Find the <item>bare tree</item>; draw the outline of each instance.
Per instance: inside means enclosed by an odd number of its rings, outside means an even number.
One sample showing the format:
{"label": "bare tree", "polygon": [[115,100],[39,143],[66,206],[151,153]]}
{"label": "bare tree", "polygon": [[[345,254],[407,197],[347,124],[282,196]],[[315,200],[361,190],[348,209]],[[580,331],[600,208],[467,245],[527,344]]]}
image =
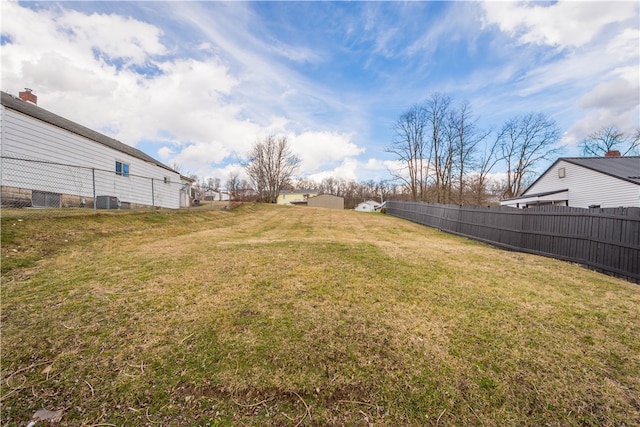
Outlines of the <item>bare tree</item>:
{"label": "bare tree", "polygon": [[475,171],[470,175],[469,180],[472,203],[476,205],[485,205],[487,202],[487,193],[489,193],[488,184],[489,184],[488,179],[489,174],[500,160],[499,151],[498,146],[500,142],[498,139],[494,139],[493,143],[485,145],[484,150],[475,160]]}
{"label": "bare tree", "polygon": [[477,153],[478,149],[490,133],[490,131],[483,131],[477,125],[478,119],[474,117],[469,103],[464,102],[456,109],[450,111],[448,122],[448,134],[450,139],[453,139],[451,146],[456,158],[452,161],[452,170],[457,171],[457,182],[458,188],[457,203],[461,205],[464,204],[464,196],[467,185],[467,175],[468,169],[473,167],[475,163],[481,171],[474,175],[480,174],[483,180],[488,172],[483,170],[492,165],[488,164],[485,159],[479,159],[479,162],[475,162]]}
{"label": "bare tree", "polygon": [[560,139],[561,133],[559,128],[555,121],[541,113],[535,114],[531,113],[521,116],[517,116],[507,121],[498,135],[498,139],[502,155],[507,167],[507,174],[505,186],[502,197],[507,198],[515,197],[521,194],[524,189],[523,185],[528,175],[534,172],[539,162],[543,160],[549,160],[556,156],[563,148],[556,146]]}
{"label": "bare tree", "polygon": [[338,194],[338,183],[336,179],[330,176],[328,177],[323,178],[319,186],[319,190],[325,194],[339,195]]}
{"label": "bare tree", "polygon": [[391,144],[384,151],[395,155],[403,167],[399,170],[389,170],[390,174],[405,185],[411,195],[412,200],[423,200],[429,161],[424,157],[426,151],[425,132],[428,121],[424,107],[416,104],[400,116],[394,125],[394,138]]}
{"label": "bare tree", "polygon": [[431,152],[430,159],[432,159],[435,171],[435,185],[437,194],[436,201],[444,204],[451,173],[451,163],[452,155],[450,141],[446,136],[446,121],[451,102],[451,97],[442,93],[433,93],[425,104],[425,108],[428,119],[428,124],[430,132],[430,141],[429,141]]}
{"label": "bare tree", "polygon": [[206,188],[213,191],[218,191],[220,187],[221,182],[220,178],[215,177],[209,177],[205,180]]}
{"label": "bare tree", "polygon": [[256,141],[256,142],[248,154],[248,161],[245,167],[248,176],[258,196],[258,200],[262,202],[275,203],[279,194],[282,189],[290,180],[300,164],[300,160],[292,153],[287,137],[283,136],[268,135],[261,140]]}
{"label": "bare tree", "polygon": [[181,174],[183,174],[183,170],[182,164],[179,163],[175,161],[173,161],[170,165],[171,169],[180,173]]}
{"label": "bare tree", "polygon": [[382,201],[385,201],[396,196],[399,192],[399,187],[389,180],[381,180],[379,184]]}
{"label": "bare tree", "polygon": [[229,194],[231,200],[239,200],[239,195],[241,187],[241,183],[238,172],[230,172],[229,177],[226,183],[227,190]]}
{"label": "bare tree", "polygon": [[459,135],[456,123],[457,121],[456,112],[451,110],[447,112],[445,121],[443,123],[443,143],[436,144],[438,150],[440,154],[437,159],[436,176],[436,180],[438,188],[438,202],[446,204],[451,203],[454,180],[454,170],[457,165],[457,160],[459,148]]}
{"label": "bare tree", "polygon": [[238,172],[234,172],[229,173],[229,177],[226,183],[227,190],[229,193],[230,200],[237,201],[244,201],[255,200],[255,196],[253,191],[249,183],[244,179],[240,179]]}
{"label": "bare tree", "polygon": [[582,154],[586,156],[595,156],[599,157],[603,156],[608,152],[615,149],[621,150],[622,156],[633,154],[640,153],[640,129],[636,129],[635,135],[631,137],[626,136],[615,124],[610,124],[588,135],[585,139],[581,141],[579,145],[582,150]]}

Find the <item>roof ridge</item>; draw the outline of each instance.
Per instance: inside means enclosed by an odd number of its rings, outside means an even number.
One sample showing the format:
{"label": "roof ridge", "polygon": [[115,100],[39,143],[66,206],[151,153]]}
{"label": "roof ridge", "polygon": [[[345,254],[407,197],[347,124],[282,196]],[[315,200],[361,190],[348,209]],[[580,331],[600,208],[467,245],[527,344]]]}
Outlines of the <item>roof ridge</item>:
{"label": "roof ridge", "polygon": [[640,155],[635,155],[631,156],[612,156],[608,157],[602,156],[589,156],[563,157],[558,158],[560,159],[623,159],[636,158],[640,158]]}

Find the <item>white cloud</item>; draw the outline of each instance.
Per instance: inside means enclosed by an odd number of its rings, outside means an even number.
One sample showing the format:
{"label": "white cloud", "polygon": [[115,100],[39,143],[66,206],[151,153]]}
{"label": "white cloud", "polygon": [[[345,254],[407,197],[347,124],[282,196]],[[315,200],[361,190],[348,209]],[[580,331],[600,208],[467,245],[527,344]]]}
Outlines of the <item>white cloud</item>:
{"label": "white cloud", "polygon": [[322,168],[346,158],[356,156],[364,152],[364,148],[358,146],[351,141],[351,135],[324,131],[309,131],[296,135],[289,135],[292,147],[301,160],[301,169],[308,173],[316,172]]}
{"label": "white cloud", "polygon": [[562,140],[573,156],[578,142],[588,134],[605,125],[614,123],[627,131],[639,126],[640,90],[638,80],[638,65],[640,58],[637,2],[572,2],[560,1],[552,4],[501,2],[483,2],[485,25],[495,24],[507,35],[514,38],[520,46],[517,52],[520,78],[512,80],[511,93],[506,92],[500,96],[505,99],[512,98],[511,108],[518,111],[528,107],[531,111],[544,111],[551,114],[567,129]]}
{"label": "white cloud", "polygon": [[[281,10],[269,7],[269,14],[244,2],[162,2],[149,7],[147,3],[85,3],[74,11],[72,4],[2,2],[2,89],[14,93],[27,86],[34,90],[44,108],[159,156],[165,163],[182,165],[184,170],[203,176],[229,172],[223,164],[241,159],[258,137],[268,134],[287,135],[303,163],[300,173],[362,180],[388,178],[384,159],[364,159],[364,155],[383,156],[381,147],[397,112],[435,90],[470,96],[474,109],[482,119],[526,111],[544,111],[563,121],[567,140],[592,131],[592,126],[612,120],[621,127],[638,126],[638,40],[638,3],[559,2],[555,3],[449,3],[445,5],[376,3],[328,5],[329,11],[343,12],[325,21],[332,28],[300,38],[287,38],[263,19]],[[436,49],[446,50],[452,40],[457,48],[477,49],[491,57],[486,60],[475,55],[455,59],[470,69],[437,75],[433,63],[447,58],[431,56]],[[478,8],[485,8],[484,25],[503,31],[480,31]],[[330,33],[343,41],[314,40]],[[123,11],[115,13],[94,13],[93,9]],[[408,26],[397,31],[398,18]],[[314,77],[329,73],[335,80]]]}
{"label": "white cloud", "polygon": [[208,178],[219,178],[221,181],[221,186],[226,188],[228,179],[233,175],[237,176],[241,180],[249,180],[243,167],[236,163],[232,164],[228,164],[223,167],[218,167],[204,171],[199,174],[197,170],[195,172],[201,180],[205,180]]}
{"label": "white cloud", "polygon": [[206,175],[218,164],[242,158],[259,136],[271,133],[290,136],[293,147],[302,160],[301,174],[315,173],[327,167],[350,177],[358,176],[348,167],[365,149],[353,143],[352,134],[339,131],[334,123],[328,131],[313,117],[334,110],[343,111],[342,118],[351,116],[351,121],[359,120],[357,106],[342,104],[332,93],[281,63],[279,59],[311,63],[323,60],[320,55],[303,46],[263,40],[254,35],[267,33],[247,4],[216,3],[214,14],[201,3],[163,3],[157,14],[191,26],[201,37],[193,39],[190,49],[198,52],[197,57],[176,57],[177,48],[163,45],[164,31],[159,27],[131,17],[105,13],[85,13],[55,5],[34,10],[14,2],[3,4],[2,34],[10,40],[2,48],[3,89],[14,93],[30,86],[39,97],[39,105],[55,113],[132,145],[142,145],[151,153],[156,153],[165,163],[180,165],[184,171]]}
{"label": "white cloud", "polygon": [[578,105],[583,108],[605,108],[611,111],[612,114],[617,115],[624,113],[638,106],[638,96],[640,87],[637,80],[630,80],[623,78],[617,78],[617,79],[601,83],[595,86],[593,90],[588,93],[581,98]]}
{"label": "white cloud", "polygon": [[89,49],[95,49],[108,58],[120,58],[125,60],[130,64],[144,64],[152,56],[166,54],[166,47],[159,41],[163,31],[152,25],[127,17],[94,13],[88,16],[77,11],[65,11],[57,21],[59,31],[66,33],[75,45],[81,45]]}
{"label": "white cloud", "polygon": [[[407,47],[406,52],[409,56],[417,54],[428,57],[440,48],[444,39],[448,42],[466,39],[469,43],[468,47],[473,49],[473,43],[478,33],[478,7],[476,3],[472,2],[450,2],[445,14],[424,28],[424,32],[412,44]],[[425,61],[425,67],[431,61]]]}
{"label": "white cloud", "polygon": [[213,142],[211,143],[197,143],[186,145],[174,159],[188,168],[193,167],[197,167],[198,165],[221,162],[231,153],[220,143]]}
{"label": "white cloud", "polygon": [[397,170],[400,166],[401,162],[396,160],[385,160],[370,158],[360,166],[360,171],[361,179],[366,181],[367,180],[381,181],[382,180],[389,179],[389,174],[385,171],[392,170]]}
{"label": "white cloud", "polygon": [[555,46],[559,48],[584,46],[601,33],[610,24],[629,20],[638,15],[638,7],[636,2],[587,2],[559,1],[552,4],[542,4],[535,2],[503,2],[489,1],[481,3],[485,10],[485,25],[497,24],[502,31],[517,38],[520,43],[525,44],[529,43],[533,44]]}
{"label": "white cloud", "polygon": [[[167,53],[167,49],[161,42],[162,31],[152,25],[123,16],[94,13],[90,15],[62,8],[42,9],[36,12],[12,2],[3,4],[3,35],[12,41],[2,47],[3,89],[14,93],[28,86],[39,96],[39,105],[63,116],[132,145],[144,140],[148,142],[154,140],[165,144],[158,153],[166,160],[194,168],[198,162],[221,162],[228,156],[245,153],[264,127],[244,115],[243,105],[231,102],[230,97],[240,82],[217,56],[205,56],[201,59],[156,57]],[[282,117],[271,115],[265,119],[264,128],[271,131],[284,131],[288,121]],[[150,75],[141,74],[124,66],[134,64],[153,64],[156,71]],[[92,49],[96,49],[111,62],[123,61],[119,66],[108,63]],[[195,46],[207,50],[207,44],[200,42]]]}
{"label": "white cloud", "polygon": [[640,127],[640,82],[638,78],[638,70],[637,66],[617,67],[608,74],[609,79],[604,80],[597,84],[578,99],[576,105],[585,111],[585,115],[575,121],[565,135],[564,142],[570,145],[574,146],[588,135],[608,125],[615,124],[624,132],[630,135],[634,133],[636,129]]}
{"label": "white cloud", "polygon": [[309,175],[308,179],[318,182],[325,178],[331,177],[340,179],[360,181],[362,182],[372,180],[376,182],[389,179],[387,170],[397,170],[402,167],[400,162],[392,160],[383,160],[370,158],[365,161],[361,161],[354,158],[345,158],[340,164],[333,168]]}
{"label": "white cloud", "polygon": [[[234,99],[242,104],[243,112],[255,122],[265,127],[269,118],[274,115],[287,117],[290,121],[290,127],[296,126],[300,129],[319,125],[309,119],[309,112],[317,112],[330,109],[344,109],[349,108],[337,101],[331,91],[316,84],[302,74],[295,71],[280,59],[293,59],[299,62],[318,61],[322,58],[308,49],[279,42],[275,44],[255,35],[268,33],[260,21],[245,3],[225,2],[216,3],[215,13],[203,7],[203,3],[187,3],[169,2],[169,6],[173,15],[192,27],[198,29],[211,45],[218,47],[222,58],[237,77],[239,84],[234,90]],[[274,52],[278,53],[274,58],[268,55]]]}
{"label": "white cloud", "polygon": [[632,82],[622,79],[603,83],[599,85],[591,92],[581,98],[579,104],[588,112],[578,120],[574,122],[563,138],[564,143],[574,146],[590,134],[606,126],[614,124],[628,135],[633,135],[636,129],[640,128],[640,107],[638,98],[639,88],[637,82]]}
{"label": "white cloud", "polygon": [[357,160],[353,158],[346,158],[337,166],[332,169],[309,175],[308,179],[318,182],[322,181],[322,179],[330,177],[347,180],[359,180],[358,168],[359,164]]}
{"label": "white cloud", "polygon": [[164,146],[166,147],[161,147],[157,152],[158,157],[163,161],[169,161],[174,154],[174,150],[170,147]]}

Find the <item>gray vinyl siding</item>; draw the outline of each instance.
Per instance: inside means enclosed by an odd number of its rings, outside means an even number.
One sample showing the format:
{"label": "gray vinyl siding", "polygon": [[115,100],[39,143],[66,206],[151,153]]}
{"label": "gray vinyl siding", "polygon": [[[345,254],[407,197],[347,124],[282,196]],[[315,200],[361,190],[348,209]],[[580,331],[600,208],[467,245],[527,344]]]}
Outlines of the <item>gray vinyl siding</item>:
{"label": "gray vinyl siding", "polygon": [[[3,173],[2,185],[58,193],[79,195],[89,197],[93,197],[92,169],[95,169],[96,187],[96,195],[104,195],[115,196],[126,202],[172,208],[180,208],[180,185],[162,185],[163,177],[169,177],[172,183],[180,183],[180,174],[122,152],[118,151],[87,138],[2,106],[2,145],[1,149],[2,157],[15,157],[20,159],[50,162],[33,164],[34,169],[30,171],[24,163],[13,165],[13,173]],[[129,164],[129,177],[115,175],[115,161]],[[3,166],[12,167],[11,160],[3,159]],[[82,166],[87,169],[65,167],[60,165]],[[66,174],[60,173],[63,168]]]}
{"label": "gray vinyl siding", "polygon": [[[524,195],[543,193],[560,189],[568,189],[569,206],[587,208],[592,205],[598,205],[603,208],[618,207],[622,206],[629,207],[640,207],[640,185],[629,182],[567,162],[561,160],[544,174],[535,184],[530,187]],[[559,168],[565,168],[565,178],[559,178],[558,173]]]}

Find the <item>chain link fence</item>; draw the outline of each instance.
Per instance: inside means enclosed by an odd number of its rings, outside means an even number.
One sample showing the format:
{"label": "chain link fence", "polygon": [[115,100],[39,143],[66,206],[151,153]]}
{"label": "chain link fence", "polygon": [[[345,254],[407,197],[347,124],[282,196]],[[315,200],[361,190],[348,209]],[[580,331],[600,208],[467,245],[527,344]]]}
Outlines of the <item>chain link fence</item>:
{"label": "chain link fence", "polygon": [[1,188],[0,201],[3,209],[18,208],[81,208],[97,210],[107,209],[112,210],[169,208],[173,209],[191,207],[191,189],[189,183],[170,177],[157,178],[76,165],[56,163],[41,159],[19,157],[4,153],[0,158],[1,178],[0,182]]}

